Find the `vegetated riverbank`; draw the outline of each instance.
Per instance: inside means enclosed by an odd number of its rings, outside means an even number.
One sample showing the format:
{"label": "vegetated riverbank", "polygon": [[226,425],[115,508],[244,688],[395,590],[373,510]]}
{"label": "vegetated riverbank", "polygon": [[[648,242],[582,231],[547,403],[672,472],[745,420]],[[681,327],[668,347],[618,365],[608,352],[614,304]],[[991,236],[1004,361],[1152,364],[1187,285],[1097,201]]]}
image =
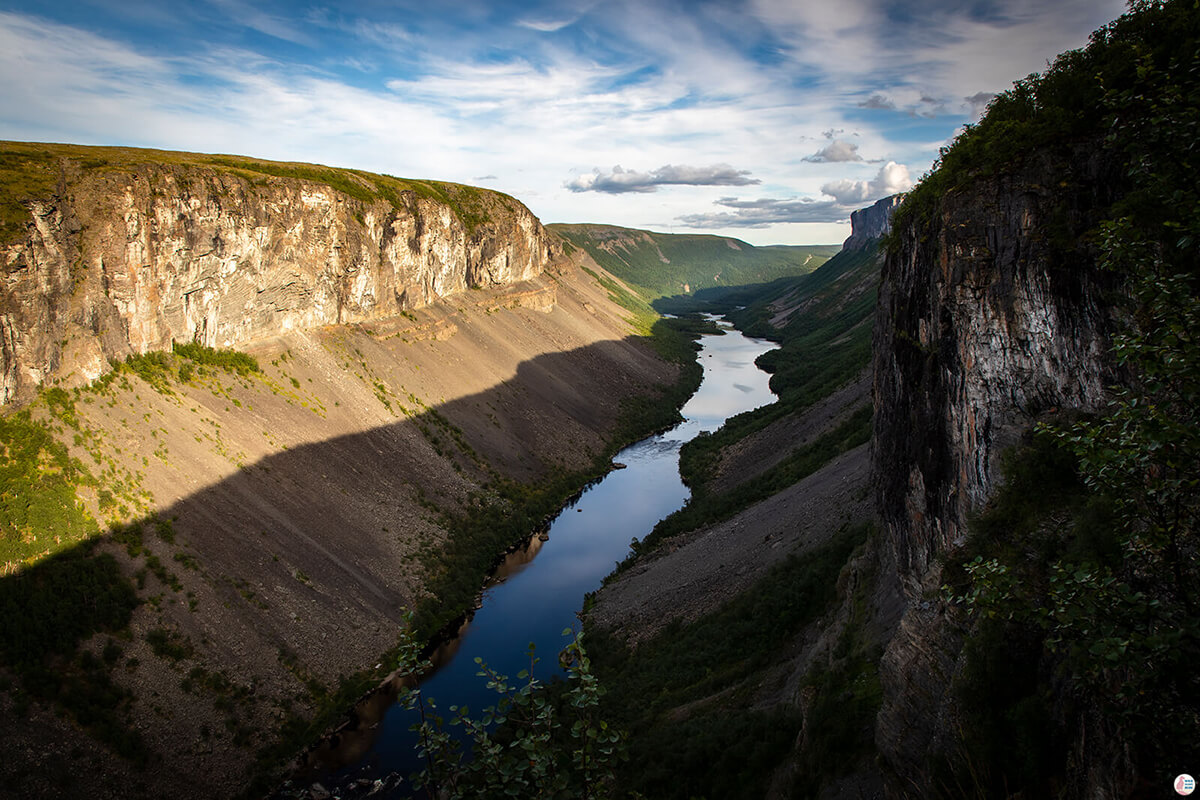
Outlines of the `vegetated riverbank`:
{"label": "vegetated riverbank", "polygon": [[[687,421],[663,433],[643,439],[622,450],[618,457],[627,468],[611,473],[587,488],[569,510],[577,512],[558,515],[548,529],[549,542],[532,541],[537,560],[522,559],[522,567],[504,583],[490,586],[471,624],[455,630],[459,635],[446,658],[435,658],[440,668],[422,680],[422,696],[436,699],[439,708],[468,705],[477,711],[498,698],[477,677],[473,658],[480,657],[492,668],[510,676],[524,670],[545,681],[561,674],[553,656],[563,645],[561,630],[574,624],[585,590],[596,587],[615,561],[626,554],[630,535],[645,531],[687,497],[678,475],[678,447],[702,428],[713,428],[732,412],[772,401],[764,375],[747,362],[765,346],[719,330],[703,340],[704,382],[683,408]],[[307,760],[317,769],[299,773],[277,796],[305,796],[313,781],[351,797],[363,796],[381,781],[388,785],[422,766],[410,728],[419,718],[415,713],[387,705],[398,686],[389,685],[355,709],[354,718]],[[534,641],[541,659],[535,668],[518,645]],[[686,326],[709,332],[712,326],[694,321],[671,320],[672,327]]]}
{"label": "vegetated riverbank", "polygon": [[874,298],[880,260],[874,249],[841,252],[812,274],[766,286],[706,291],[698,298],[675,298],[657,304],[667,310],[725,310],[738,325],[783,344],[758,362],[773,370],[772,387],[781,397],[774,405],[732,418],[723,427],[684,446],[680,469],[693,492],[692,501],[645,537],[589,603],[585,630],[597,673],[609,689],[604,709],[629,729],[632,761],[620,771],[620,784],[650,796],[685,798],[702,794],[752,798],[813,795],[823,785],[877,789],[881,778],[870,768],[874,714],[879,702],[878,655],[899,613],[895,585],[880,574],[868,452],[871,418],[867,367]]}
{"label": "vegetated riverbank", "polygon": [[[492,483],[498,499],[488,506],[475,508],[460,516],[442,515],[450,539],[434,560],[428,597],[417,606],[411,635],[421,643],[426,657],[456,637],[473,612],[491,574],[515,549],[528,546],[530,534],[541,530],[564,506],[613,468],[612,457],[630,443],[667,429],[681,420],[679,410],[695,391],[702,377],[702,369],[696,359],[696,340],[704,333],[720,332],[711,322],[694,319],[659,319],[652,325],[647,342],[664,359],[679,366],[676,380],[654,395],[628,398],[622,405],[612,436],[587,469],[547,477],[536,484],[525,484],[500,478]],[[396,667],[396,650],[390,650],[379,658],[380,665],[343,679],[337,690],[303,727],[295,727],[266,758],[271,761],[285,759],[306,744],[310,750],[336,728],[346,724],[353,708],[377,691],[389,691],[380,677]],[[258,782],[256,788],[269,788]]]}

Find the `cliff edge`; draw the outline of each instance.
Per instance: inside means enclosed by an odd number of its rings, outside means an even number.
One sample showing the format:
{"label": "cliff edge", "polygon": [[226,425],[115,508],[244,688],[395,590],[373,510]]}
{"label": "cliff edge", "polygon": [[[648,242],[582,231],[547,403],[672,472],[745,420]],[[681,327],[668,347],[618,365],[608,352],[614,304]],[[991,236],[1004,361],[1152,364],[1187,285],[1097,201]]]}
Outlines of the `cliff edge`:
{"label": "cliff edge", "polygon": [[365,172],[248,159],[126,149],[0,142],[0,158],[7,187],[3,249],[5,280],[0,292],[0,404],[28,396],[32,389],[52,377],[77,386],[106,373],[109,360],[190,342],[216,347],[233,347],[293,330],[390,317],[471,288],[509,285],[541,275],[551,258],[552,245],[539,221],[516,199],[488,190],[434,181],[407,181]]}

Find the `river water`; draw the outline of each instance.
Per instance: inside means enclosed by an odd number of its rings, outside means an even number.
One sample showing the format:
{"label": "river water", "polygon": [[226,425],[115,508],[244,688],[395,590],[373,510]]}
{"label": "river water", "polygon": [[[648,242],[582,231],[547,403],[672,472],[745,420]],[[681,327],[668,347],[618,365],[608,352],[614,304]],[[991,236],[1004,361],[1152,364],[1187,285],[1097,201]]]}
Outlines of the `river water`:
{"label": "river water", "polygon": [[[645,537],[659,520],[681,507],[689,495],[678,474],[679,447],[702,431],[715,431],[727,417],[774,402],[766,374],[753,365],[756,358],[776,345],[747,337],[723,324],[726,334],[702,336],[699,358],[705,372],[700,388],[681,410],[685,421],[668,432],[644,439],[622,450],[613,460],[627,466],[609,473],[558,514],[550,525],[546,542],[533,535],[528,546],[510,555],[482,596],[482,605],[456,638],[433,657],[436,669],[421,682],[422,695],[436,702],[439,713],[448,718],[449,705],[468,706],[475,717],[499,698],[477,674],[476,656],[500,673],[513,676],[530,665],[527,649],[532,642],[540,661],[532,672],[544,681],[560,673],[557,654],[570,640],[562,635],[563,629],[579,627],[577,615],[586,593],[598,589],[604,577],[628,554],[631,539]],[[381,779],[418,770],[410,727],[417,721],[416,714],[393,702],[393,697],[382,691],[356,709],[356,722],[312,753],[314,771],[300,780],[313,780],[343,796],[352,796]]]}

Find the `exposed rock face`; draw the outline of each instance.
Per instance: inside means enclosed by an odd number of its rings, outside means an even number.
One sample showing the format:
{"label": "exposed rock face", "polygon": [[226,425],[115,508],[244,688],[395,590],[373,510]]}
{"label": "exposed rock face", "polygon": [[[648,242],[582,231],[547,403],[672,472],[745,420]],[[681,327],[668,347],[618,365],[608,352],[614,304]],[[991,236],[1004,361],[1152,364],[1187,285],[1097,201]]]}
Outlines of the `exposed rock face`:
{"label": "exposed rock face", "polygon": [[[971,190],[944,196],[938,218],[900,230],[900,247],[887,257],[880,291],[874,347],[875,450],[879,504],[898,567],[914,589],[936,555],[964,535],[967,515],[985,501],[997,480],[998,455],[1042,413],[1057,407],[1095,410],[1101,406],[1111,378],[1105,356],[1110,322],[1103,296],[1107,285],[1078,236],[1095,223],[1095,210],[1103,204],[1101,164],[1085,160],[1068,170],[1073,191],[1038,183],[1049,167],[1035,163],[1019,174],[979,182]],[[1065,226],[1061,240],[1074,244],[1069,250],[1046,233]]]}
{"label": "exposed rock face", "polygon": [[398,204],[380,199],[368,203],[319,182],[268,176],[250,178],[231,171],[200,166],[144,163],[116,169],[82,170],[63,159],[61,179],[53,196],[28,202],[33,217],[25,237],[4,250],[5,277],[0,296],[0,402],[7,403],[51,376],[69,376],[75,382],[93,379],[108,369],[108,359],[169,347],[176,340],[226,348],[291,330],[391,316],[469,288],[517,283],[542,273],[552,248],[541,224],[524,206],[509,197],[482,190],[465,190],[482,215],[470,228],[450,205],[412,191],[401,193]]}
{"label": "exposed rock face", "polygon": [[852,234],[843,244],[843,250],[853,250],[877,245],[877,240],[890,231],[892,213],[903,199],[904,194],[896,194],[880,200],[871,206],[852,212],[851,216]]}
{"label": "exposed rock face", "polygon": [[880,666],[885,699],[877,723],[877,746],[898,780],[897,792],[919,795],[931,760],[953,748],[954,701],[947,688],[961,666],[962,624],[940,600],[937,555],[963,541],[969,515],[983,506],[999,480],[999,457],[1041,414],[1056,408],[1099,410],[1114,376],[1105,354],[1113,323],[1104,300],[1110,281],[1097,270],[1083,233],[1096,224],[1115,184],[1107,164],[1082,149],[1066,161],[1035,159],[1007,175],[977,181],[970,189],[946,194],[930,220],[911,220],[899,230],[899,246],[887,255],[880,291],[874,345],[874,461],[878,505],[888,546],[910,607]]}

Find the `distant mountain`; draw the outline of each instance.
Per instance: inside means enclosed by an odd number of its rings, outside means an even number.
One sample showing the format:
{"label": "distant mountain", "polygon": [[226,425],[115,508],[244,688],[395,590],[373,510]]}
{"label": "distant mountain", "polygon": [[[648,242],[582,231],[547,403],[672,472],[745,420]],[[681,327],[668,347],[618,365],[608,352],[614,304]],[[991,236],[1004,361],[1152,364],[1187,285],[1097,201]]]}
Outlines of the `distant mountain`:
{"label": "distant mountain", "polygon": [[597,224],[550,224],[547,229],[559,235],[568,245],[585,250],[596,262],[615,276],[639,289],[643,295],[651,298],[691,293],[704,288],[767,282],[778,278],[811,272],[840,250],[839,245],[789,246],[757,247],[739,239],[705,234],[669,234]]}

